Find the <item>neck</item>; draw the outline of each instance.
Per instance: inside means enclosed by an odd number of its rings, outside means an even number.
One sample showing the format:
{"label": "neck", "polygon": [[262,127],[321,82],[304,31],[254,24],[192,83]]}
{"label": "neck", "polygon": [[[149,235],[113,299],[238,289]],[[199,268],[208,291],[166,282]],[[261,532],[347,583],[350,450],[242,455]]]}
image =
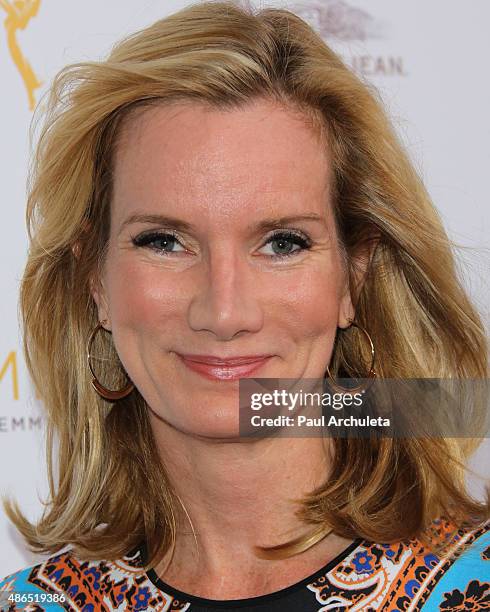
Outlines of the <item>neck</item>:
{"label": "neck", "polygon": [[[223,583],[223,577],[239,570],[240,575],[249,574],[263,575],[265,569],[276,571],[278,565],[299,568],[297,558],[275,561],[262,559],[255,554],[255,547],[276,545],[310,532],[311,528],[304,524],[294,513],[301,506],[293,500],[301,498],[325,482],[328,476],[330,462],[325,441],[322,437],[308,438],[288,438],[280,437],[227,441],[201,438],[181,432],[152,416],[152,424],[160,455],[171,483],[182,505],[178,515],[178,528],[175,552],[171,560],[169,555],[158,564],[157,573],[173,585],[185,574],[193,585],[199,582]],[[301,565],[308,575],[328,562],[328,551],[337,554],[351,542],[333,535],[300,555]]]}

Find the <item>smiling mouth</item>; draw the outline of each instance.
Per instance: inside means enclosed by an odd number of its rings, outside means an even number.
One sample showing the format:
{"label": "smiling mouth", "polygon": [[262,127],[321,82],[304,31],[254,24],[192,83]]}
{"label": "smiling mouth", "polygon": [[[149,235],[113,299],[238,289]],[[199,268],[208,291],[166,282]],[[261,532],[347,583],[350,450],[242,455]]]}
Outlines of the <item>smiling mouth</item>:
{"label": "smiling mouth", "polygon": [[215,362],[205,361],[198,361],[182,355],[177,354],[186,367],[208,379],[214,380],[233,381],[249,376],[264,365],[271,357],[271,355],[263,356],[251,360],[251,358],[243,358],[242,363],[238,360],[226,362],[220,362],[217,360],[212,360]]}

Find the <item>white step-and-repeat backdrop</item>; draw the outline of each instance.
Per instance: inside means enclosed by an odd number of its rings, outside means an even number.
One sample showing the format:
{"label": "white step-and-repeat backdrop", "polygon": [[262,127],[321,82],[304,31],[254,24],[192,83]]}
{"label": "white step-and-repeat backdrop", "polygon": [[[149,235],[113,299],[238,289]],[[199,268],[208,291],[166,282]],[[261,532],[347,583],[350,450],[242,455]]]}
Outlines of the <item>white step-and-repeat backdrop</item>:
{"label": "white step-and-repeat backdrop", "polygon": [[[489,38],[490,4],[487,0],[454,0],[306,0],[302,2],[255,2],[255,6],[279,6],[289,8],[305,18],[358,73],[378,88],[394,122],[427,185],[453,239],[465,248],[458,252],[465,283],[488,324],[490,220],[489,206],[490,119]],[[31,519],[41,514],[41,500],[47,491],[44,456],[43,413],[30,388],[22,353],[17,312],[18,288],[25,259],[27,242],[24,221],[26,177],[30,153],[29,127],[35,105],[42,104],[42,96],[56,72],[67,63],[104,57],[114,41],[188,4],[185,0],[83,0],[0,0],[0,153],[1,157],[0,322],[0,492],[14,494]],[[0,577],[20,568],[40,561],[43,557],[30,553],[0,509]],[[488,480],[490,460],[489,444],[485,443],[470,462]],[[480,495],[484,480],[471,478],[471,487]]]}

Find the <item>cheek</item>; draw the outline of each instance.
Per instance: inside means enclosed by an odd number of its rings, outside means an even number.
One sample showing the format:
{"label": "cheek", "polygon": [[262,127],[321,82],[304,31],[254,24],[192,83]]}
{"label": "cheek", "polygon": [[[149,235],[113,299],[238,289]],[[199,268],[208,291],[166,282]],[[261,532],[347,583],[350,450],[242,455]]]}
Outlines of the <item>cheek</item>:
{"label": "cheek", "polygon": [[331,360],[337,330],[340,304],[340,283],[342,279],[339,268],[331,266],[319,265],[309,269],[305,269],[283,286],[285,296],[282,310],[283,319],[296,347],[295,358],[308,364],[303,376],[314,378],[322,378],[327,365]]}
{"label": "cheek", "polygon": [[298,333],[306,337],[314,337],[331,331],[335,332],[337,325],[340,302],[339,279],[340,275],[336,269],[323,265],[303,269],[283,283],[277,283],[277,292],[281,294],[277,296],[277,303],[283,302],[283,312],[289,313],[289,318],[298,329]]}
{"label": "cheek", "polygon": [[[178,281],[178,276],[162,269],[160,265],[122,255],[109,262],[106,269],[106,287],[108,298],[114,344],[122,364],[135,384],[141,389],[149,389],[148,372],[161,356],[162,344],[172,343],[175,334],[182,329],[181,321],[183,310],[183,290]],[[147,394],[147,399],[151,399],[151,394]]]}
{"label": "cheek", "polygon": [[181,289],[176,276],[162,270],[146,262],[131,261],[127,258],[120,258],[108,268],[108,279],[107,283],[111,318],[115,328],[122,330],[142,330],[148,327],[154,328],[160,324],[165,324],[168,319],[177,309],[177,305],[181,303]]}

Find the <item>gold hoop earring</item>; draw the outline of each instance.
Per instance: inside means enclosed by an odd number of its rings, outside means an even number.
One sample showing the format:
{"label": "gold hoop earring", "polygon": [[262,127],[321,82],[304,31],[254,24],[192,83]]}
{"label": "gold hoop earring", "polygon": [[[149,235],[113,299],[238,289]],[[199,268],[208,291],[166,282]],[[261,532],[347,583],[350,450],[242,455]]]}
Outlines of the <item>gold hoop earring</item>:
{"label": "gold hoop earring", "polygon": [[371,381],[363,385],[362,384],[351,388],[344,387],[336,383],[331,374],[328,365],[324,376],[324,380],[328,380],[328,384],[336,391],[340,393],[363,393],[370,387],[377,375],[374,369],[375,357],[375,350],[374,345],[370,336],[366,329],[352,319],[348,319],[351,324],[348,329],[353,326],[358,328],[366,337],[369,343],[371,351],[371,362],[369,372],[366,377],[372,379]]}
{"label": "gold hoop earring", "polygon": [[129,381],[125,387],[119,390],[111,390],[106,388],[99,382],[92,366],[91,357],[91,353],[90,353],[93,341],[96,335],[100,329],[105,329],[102,324],[108,322],[104,320],[97,325],[90,335],[87,345],[87,356],[88,366],[93,378],[92,378],[91,383],[96,392],[104,399],[111,401],[115,401],[123,398],[129,395],[134,389],[134,384]]}

